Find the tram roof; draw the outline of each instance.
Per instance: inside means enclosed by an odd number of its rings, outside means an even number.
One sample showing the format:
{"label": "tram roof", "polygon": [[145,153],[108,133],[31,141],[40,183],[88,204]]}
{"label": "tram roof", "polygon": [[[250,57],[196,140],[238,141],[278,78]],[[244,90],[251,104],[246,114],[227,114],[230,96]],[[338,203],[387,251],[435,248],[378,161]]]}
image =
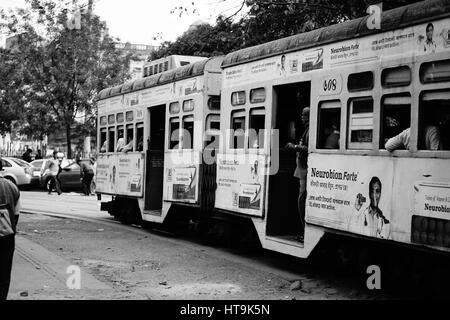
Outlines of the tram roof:
{"label": "tram roof", "polygon": [[221,72],[221,65],[223,61],[223,55],[218,57],[214,57],[200,61],[177,68],[144,78],[128,82],[124,84],[102,90],[97,96],[97,100],[101,100],[127,93],[157,86],[185,79],[202,75],[207,71],[212,72]]}
{"label": "tram roof", "polygon": [[335,42],[369,35],[407,27],[411,25],[425,22],[434,19],[450,16],[450,1],[446,0],[431,0],[416,3],[387,11],[382,13],[382,26],[381,30],[371,30],[367,28],[367,24],[368,16],[334,25],[303,33],[251,47],[232,52],[225,56],[222,67],[232,67],[230,66],[241,64],[295,51],[302,50]]}

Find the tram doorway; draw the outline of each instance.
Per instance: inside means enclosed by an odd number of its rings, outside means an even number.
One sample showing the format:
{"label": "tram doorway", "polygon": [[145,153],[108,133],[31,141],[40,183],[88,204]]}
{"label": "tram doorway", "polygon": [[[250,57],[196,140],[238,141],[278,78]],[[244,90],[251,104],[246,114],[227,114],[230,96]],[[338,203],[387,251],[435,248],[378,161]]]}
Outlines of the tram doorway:
{"label": "tram doorway", "polygon": [[304,107],[310,106],[311,83],[308,81],[274,87],[274,103],[273,112],[275,119],[275,129],[279,129],[279,169],[277,173],[269,177],[269,192],[266,235],[281,238],[285,240],[296,241],[301,241],[298,235],[303,235],[304,231],[304,224],[302,225],[298,206],[299,192],[299,178],[295,177],[294,173],[297,167],[296,162],[297,156],[294,150],[286,147],[288,143],[299,144],[305,129],[301,119],[301,114]]}
{"label": "tram doorway", "polygon": [[146,155],[145,204],[145,210],[156,211],[162,211],[163,191],[164,157],[165,125],[166,105],[160,105],[149,108],[149,136],[147,140],[148,146]]}

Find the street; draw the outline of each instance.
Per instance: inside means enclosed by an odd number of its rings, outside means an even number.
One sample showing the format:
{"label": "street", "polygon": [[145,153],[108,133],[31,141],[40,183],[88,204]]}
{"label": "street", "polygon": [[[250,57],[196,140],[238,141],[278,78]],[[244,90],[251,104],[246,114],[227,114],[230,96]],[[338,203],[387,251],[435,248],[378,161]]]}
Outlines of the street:
{"label": "street", "polygon": [[[37,191],[22,191],[22,212],[19,223],[15,257],[9,299],[29,299],[33,300],[48,299],[185,299],[212,300],[218,299],[249,300],[355,299],[384,298],[382,294],[372,295],[347,279],[334,278],[332,273],[312,272],[308,263],[299,259],[282,258],[263,254],[251,254],[229,249],[212,247],[184,238],[161,232],[144,230],[135,226],[125,226],[116,222],[105,212],[100,212],[100,205],[95,196],[87,197],[72,193],[59,196]],[[81,284],[79,290],[69,289],[70,266],[80,266]]]}

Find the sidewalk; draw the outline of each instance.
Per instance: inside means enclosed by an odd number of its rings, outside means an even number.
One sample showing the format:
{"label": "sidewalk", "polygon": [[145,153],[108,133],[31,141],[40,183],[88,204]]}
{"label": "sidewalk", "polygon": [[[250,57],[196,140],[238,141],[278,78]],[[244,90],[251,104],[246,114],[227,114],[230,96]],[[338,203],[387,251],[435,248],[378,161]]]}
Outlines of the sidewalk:
{"label": "sidewalk", "polygon": [[101,299],[105,290],[110,294],[112,288],[97,280],[89,274],[81,267],[81,290],[70,290],[66,283],[69,276],[67,269],[72,263],[63,259],[39,245],[20,236],[16,236],[16,248],[13,265],[11,284],[9,292],[8,299],[13,300],[21,299],[38,300],[69,299]]}

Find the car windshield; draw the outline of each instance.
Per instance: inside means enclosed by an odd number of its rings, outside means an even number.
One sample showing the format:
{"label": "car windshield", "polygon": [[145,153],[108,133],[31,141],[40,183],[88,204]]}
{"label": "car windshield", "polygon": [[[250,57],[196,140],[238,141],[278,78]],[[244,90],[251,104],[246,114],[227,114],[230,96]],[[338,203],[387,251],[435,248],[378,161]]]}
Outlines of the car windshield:
{"label": "car windshield", "polygon": [[20,159],[11,158],[10,160],[16,164],[22,167],[29,167],[32,166],[28,163]]}

